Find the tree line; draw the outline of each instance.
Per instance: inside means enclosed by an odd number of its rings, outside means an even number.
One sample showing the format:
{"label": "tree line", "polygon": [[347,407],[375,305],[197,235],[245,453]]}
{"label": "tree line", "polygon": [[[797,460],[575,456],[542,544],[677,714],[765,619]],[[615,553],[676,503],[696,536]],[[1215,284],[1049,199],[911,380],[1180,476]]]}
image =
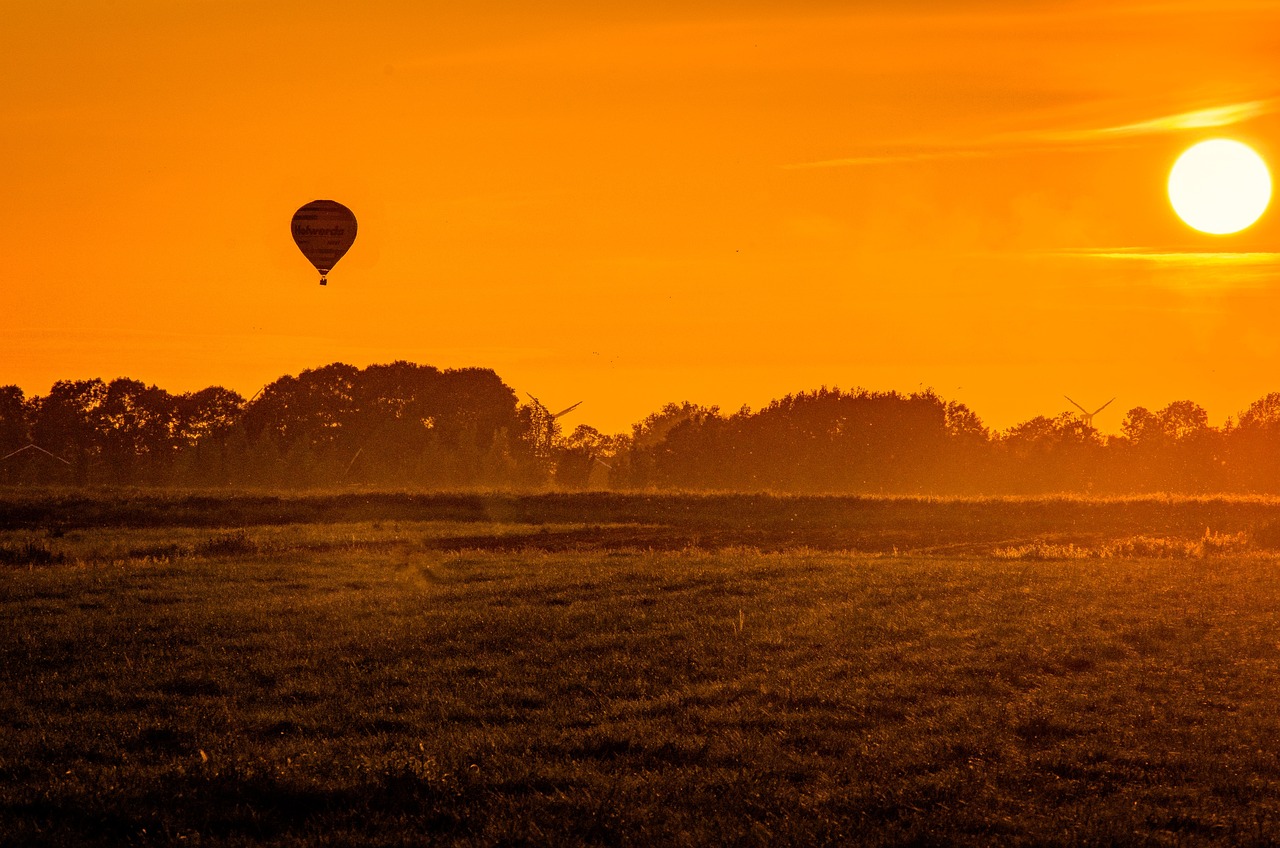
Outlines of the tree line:
{"label": "tree line", "polygon": [[1155,412],[1138,406],[1126,412],[1119,435],[1103,435],[1072,412],[1033,418],[1003,431],[992,431],[970,408],[929,391],[907,393],[829,388],[789,395],[754,411],[745,407],[734,413],[686,402],[668,404],[622,434],[606,435],[585,424],[564,433],[559,422],[537,403],[524,403],[491,369],[444,369],[401,361],[362,369],[338,363],[279,378],[248,399],[219,386],[179,395],[129,378],[58,381],[46,395],[27,398],[17,386],[0,387],[0,479],[6,485],[94,485],[288,487],[359,485],[423,488],[589,488],[883,494],[994,494],[1188,492],[1280,493],[1280,393],[1266,394],[1221,427],[1209,426],[1207,412],[1192,401],[1177,401]]}

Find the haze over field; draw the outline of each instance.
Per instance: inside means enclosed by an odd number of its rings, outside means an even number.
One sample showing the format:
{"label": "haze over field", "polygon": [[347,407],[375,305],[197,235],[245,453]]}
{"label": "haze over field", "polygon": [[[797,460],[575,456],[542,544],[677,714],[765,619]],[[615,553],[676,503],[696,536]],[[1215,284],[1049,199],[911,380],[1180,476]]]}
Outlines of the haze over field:
{"label": "haze over field", "polygon": [[[610,9],[582,2],[433,4],[401,2],[122,3],[9,0],[3,4],[0,211],[0,381],[43,395],[55,380],[126,375],[179,392],[220,384],[248,396],[277,376],[340,360],[358,366],[404,359],[445,367],[482,366],[557,408],[585,398],[581,421],[618,433],[673,399],[736,409],[825,384],[911,391],[930,385],[1001,427],[1066,409],[1063,392],[1093,408],[1115,395],[1119,411],[1194,397],[1219,422],[1280,385],[1278,217],[1273,209],[1237,236],[1204,236],[1179,221],[1164,192],[1176,156],[1194,142],[1221,135],[1247,142],[1273,165],[1280,160],[1280,7],[1267,1],[866,3],[641,3]],[[289,216],[314,198],[338,199],[358,215],[361,235],[323,290],[289,238]],[[1097,423],[1115,433],[1121,415]]]}

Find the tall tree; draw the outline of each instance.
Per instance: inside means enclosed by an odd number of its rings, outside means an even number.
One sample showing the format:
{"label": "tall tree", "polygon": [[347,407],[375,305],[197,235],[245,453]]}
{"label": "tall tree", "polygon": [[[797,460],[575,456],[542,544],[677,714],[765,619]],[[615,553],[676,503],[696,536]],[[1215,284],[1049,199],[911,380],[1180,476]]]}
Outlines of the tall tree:
{"label": "tall tree", "polygon": [[31,440],[31,409],[21,388],[14,385],[0,386],[0,456],[4,456],[29,444]]}
{"label": "tall tree", "polygon": [[132,379],[118,378],[108,383],[98,417],[104,457],[110,470],[112,483],[136,483],[139,471],[147,474],[150,482],[155,482],[166,472],[179,444],[176,399],[164,390]]}
{"label": "tall tree", "polygon": [[12,483],[20,479],[20,471],[29,461],[27,457],[20,455],[10,455],[30,445],[31,439],[31,407],[26,401],[24,393],[18,386],[0,386],[0,458],[7,458],[0,462],[0,479],[7,483]]}
{"label": "tall tree", "polygon": [[1238,423],[1225,437],[1229,468],[1234,482],[1245,491],[1280,492],[1280,392],[1272,392],[1260,398],[1239,414]]}
{"label": "tall tree", "polygon": [[102,451],[102,409],[106,399],[107,386],[100,378],[80,381],[58,381],[52,386],[48,395],[38,398],[32,430],[34,442],[72,463],[74,480],[81,484],[89,482],[95,464]]}
{"label": "tall tree", "polygon": [[219,386],[211,386],[196,392],[183,394],[176,400],[177,436],[186,451],[191,454],[190,468],[197,481],[225,483],[230,480],[230,441],[233,433],[242,420],[244,398],[238,393]]}

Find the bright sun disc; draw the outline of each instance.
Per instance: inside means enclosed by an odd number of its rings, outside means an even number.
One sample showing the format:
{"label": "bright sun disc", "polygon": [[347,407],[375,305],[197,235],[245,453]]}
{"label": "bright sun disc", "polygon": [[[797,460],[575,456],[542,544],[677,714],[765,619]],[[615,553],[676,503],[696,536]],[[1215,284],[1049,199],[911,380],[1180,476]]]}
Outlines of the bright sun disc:
{"label": "bright sun disc", "polygon": [[1235,233],[1253,224],[1267,208],[1272,190],[1270,174],[1263,159],[1247,145],[1233,140],[1216,139],[1198,143],[1183,153],[1173,166],[1168,182],[1168,194],[1175,211],[1184,222],[1202,232],[1218,235]]}

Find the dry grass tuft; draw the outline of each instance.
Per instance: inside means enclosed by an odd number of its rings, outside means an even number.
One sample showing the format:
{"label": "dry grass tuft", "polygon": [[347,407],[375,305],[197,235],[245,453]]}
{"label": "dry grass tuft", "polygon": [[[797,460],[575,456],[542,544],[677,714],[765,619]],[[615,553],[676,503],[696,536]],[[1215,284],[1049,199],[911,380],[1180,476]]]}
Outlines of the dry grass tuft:
{"label": "dry grass tuft", "polygon": [[1251,535],[1244,531],[1233,533],[1218,533],[1207,528],[1202,536],[1194,539],[1173,538],[1140,534],[1090,546],[1039,541],[1024,545],[995,548],[991,553],[995,559],[1037,561],[1125,558],[1190,559],[1243,554],[1255,549]]}

